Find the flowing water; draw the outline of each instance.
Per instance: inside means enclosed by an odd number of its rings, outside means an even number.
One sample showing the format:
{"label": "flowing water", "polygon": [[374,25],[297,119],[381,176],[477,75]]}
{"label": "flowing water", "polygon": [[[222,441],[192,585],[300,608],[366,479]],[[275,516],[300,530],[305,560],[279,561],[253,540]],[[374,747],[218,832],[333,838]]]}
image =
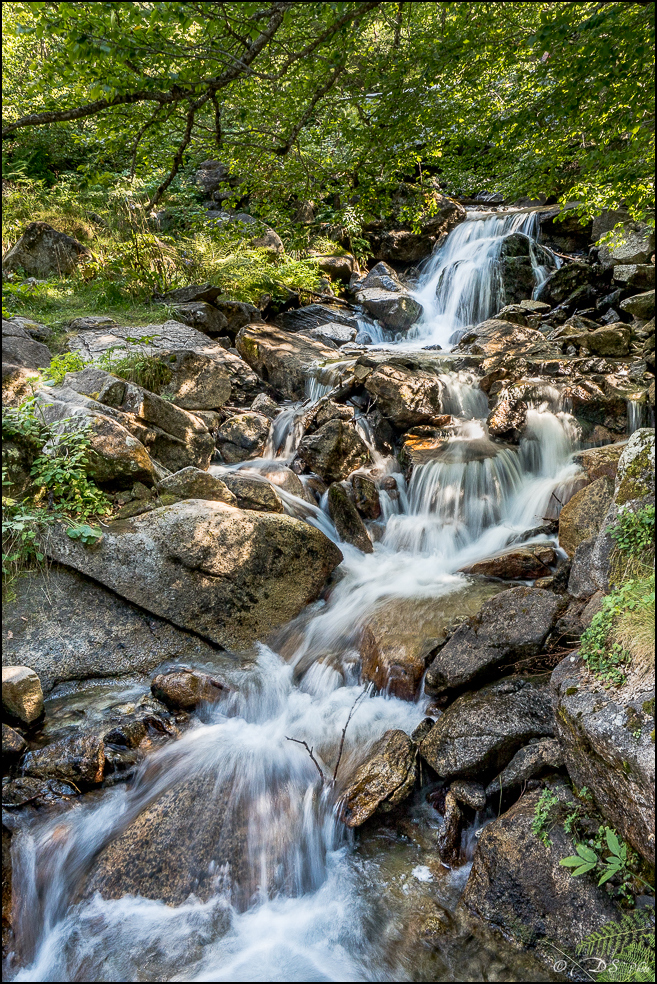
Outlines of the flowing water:
{"label": "flowing water", "polygon": [[[307,742],[325,776],[332,776],[347,716],[364,688],[359,681],[358,648],[360,626],[393,600],[444,599],[471,583],[458,569],[524,538],[546,539],[530,532],[558,512],[558,502],[578,471],[572,460],[578,429],[554,391],[538,388],[530,404],[528,427],[518,449],[492,443],[486,431],[487,400],[472,377],[456,374],[444,378],[446,400],[456,420],[446,453],[415,468],[407,484],[396,461],[373,451],[369,475],[379,484],[382,514],[372,555],[340,543],[345,558],[327,598],[310,606],[276,639],[232,660],[222,656],[221,671],[234,691],[200,718],[181,739],[149,755],[131,783],[91,795],[58,816],[26,822],[13,838],[19,951],[9,963],[9,976],[16,981],[231,981],[536,980],[536,969],[514,971],[510,955],[487,949],[460,930],[454,910],[470,866],[450,871],[437,861],[432,839],[441,819],[422,801],[413,808],[429,843],[369,834],[358,845],[335,816],[342,781],[388,728],[410,731],[423,719],[427,699],[409,702],[368,690],[351,717],[336,784],[321,784],[317,767],[299,742]],[[533,216],[492,217],[459,225],[427,267],[418,291],[426,312],[413,343],[419,349],[431,339],[445,347],[458,328],[494,315],[500,300],[496,262],[503,236],[519,231],[534,239]],[[137,818],[159,815],[159,829],[172,835],[160,860],[163,890],[197,862],[202,868],[195,893],[172,903],[123,892],[108,900],[87,887],[87,874],[101,868],[109,846],[125,843],[124,867],[154,864],[147,851],[131,862],[129,834]],[[327,513],[283,480],[303,431],[304,412],[333,387],[342,366],[337,362],[309,378],[306,404],[287,407],[274,423],[264,458],[237,466],[276,484],[287,511],[339,539]],[[426,948],[414,931],[430,905],[443,928],[440,947]],[[369,422],[357,412],[356,427],[371,446]],[[475,829],[467,834],[466,852],[471,854]],[[536,265],[537,283],[545,273]]]}

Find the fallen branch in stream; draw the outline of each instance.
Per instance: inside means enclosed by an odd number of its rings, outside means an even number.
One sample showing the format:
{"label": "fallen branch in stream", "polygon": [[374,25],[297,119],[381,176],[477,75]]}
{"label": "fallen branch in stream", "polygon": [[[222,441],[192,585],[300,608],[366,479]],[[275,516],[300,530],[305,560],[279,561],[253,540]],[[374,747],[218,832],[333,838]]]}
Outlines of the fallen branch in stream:
{"label": "fallen branch in stream", "polygon": [[319,773],[323,784],[334,785],[336,781],[339,768],[344,748],[345,738],[349,723],[356,708],[360,701],[367,695],[368,691],[364,690],[358,696],[353,703],[342,731],[337,761],[333,773],[332,778],[328,780],[314,755],[314,750],[309,746],[305,740],[297,739],[292,737],[286,736],[286,740],[292,741],[301,745],[305,748]]}

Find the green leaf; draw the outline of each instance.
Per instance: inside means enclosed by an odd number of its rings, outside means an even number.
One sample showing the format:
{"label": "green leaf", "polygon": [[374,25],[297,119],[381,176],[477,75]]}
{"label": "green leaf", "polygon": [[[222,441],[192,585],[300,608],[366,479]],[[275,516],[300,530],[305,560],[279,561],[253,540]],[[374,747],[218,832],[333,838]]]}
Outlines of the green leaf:
{"label": "green leaf", "polygon": [[587,862],[593,864],[597,863],[598,858],[595,852],[588,846],[580,843],[576,845],[577,854]]}

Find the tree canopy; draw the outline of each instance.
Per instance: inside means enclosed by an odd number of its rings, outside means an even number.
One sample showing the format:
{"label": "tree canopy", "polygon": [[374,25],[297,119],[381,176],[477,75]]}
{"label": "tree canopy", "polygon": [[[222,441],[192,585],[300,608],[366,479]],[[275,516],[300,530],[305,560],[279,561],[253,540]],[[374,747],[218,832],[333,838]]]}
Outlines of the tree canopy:
{"label": "tree canopy", "polygon": [[6,3],[4,155],[9,161],[28,157],[44,128],[53,144],[93,145],[100,164],[111,159],[131,172],[161,169],[149,203],[160,201],[181,166],[220,156],[260,201],[310,197],[318,185],[336,196],[336,207],[368,210],[403,178],[431,173],[448,193],[474,194],[483,190],[581,201],[584,215],[624,202],[637,217],[654,205],[653,3],[597,3],[305,2],[142,2]]}

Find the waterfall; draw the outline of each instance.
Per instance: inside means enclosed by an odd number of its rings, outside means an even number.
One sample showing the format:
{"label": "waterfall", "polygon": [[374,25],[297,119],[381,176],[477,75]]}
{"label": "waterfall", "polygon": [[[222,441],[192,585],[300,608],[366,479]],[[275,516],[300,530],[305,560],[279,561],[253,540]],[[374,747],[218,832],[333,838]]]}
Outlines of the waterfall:
{"label": "waterfall", "polygon": [[[557,387],[530,380],[523,397],[529,404],[527,425],[516,447],[492,441],[487,429],[488,400],[470,373],[441,373],[443,408],[453,418],[433,456],[404,476],[396,459],[377,452],[371,421],[357,408],[354,422],[373,459],[365,470],[378,486],[382,517],[370,525],[375,541],[371,555],[340,542],[344,560],[326,597],[309,606],[284,631],[243,656],[222,656],[221,672],[233,691],[220,704],[206,708],[182,738],[147,756],[130,784],[102,790],[54,817],[33,816],[12,839],[21,951],[8,970],[14,981],[378,981],[475,979],[474,961],[491,954],[470,943],[471,958],[457,944],[440,976],[417,976],[417,951],[397,929],[409,885],[431,879],[412,841],[371,840],[361,852],[337,818],[336,803],[344,782],[384,732],[395,727],[410,733],[423,718],[428,701],[420,692],[415,702],[375,692],[360,679],[359,645],[364,625],[392,603],[429,599],[436,609],[473,585],[460,569],[507,547],[519,537],[547,540],[536,528],[557,510],[578,469],[571,461],[579,433]],[[497,313],[502,301],[498,261],[505,237],[518,232],[529,238],[535,282],[546,275],[533,248],[538,228],[535,214],[493,215],[462,222],[426,265],[417,293],[426,313],[406,346],[447,345],[456,330]],[[204,837],[231,861],[209,863],[210,890],[173,905],[132,893],[114,899],[85,891],[85,880],[108,845],[117,843],[141,815],[189,785],[188,841],[171,845],[176,864],[198,865]],[[274,485],[288,515],[312,524],[338,543],[340,538],[326,510],[305,500],[266,477],[289,463],[302,437],[306,412],[338,383],[341,370],[352,361],[342,359],[308,371],[306,399],[286,406],[273,422],[263,458],[230,466]],[[465,865],[432,884],[432,905],[454,911],[469,868]],[[344,753],[336,786],[323,786],[302,742],[312,748],[325,774],[331,775],[344,737]],[[342,730],[356,698],[364,694],[346,734]],[[404,885],[389,903],[382,886]],[[368,327],[372,343],[385,341],[384,332]],[[439,830],[437,814],[424,803],[425,814]],[[168,855],[155,860],[163,866],[175,863]],[[116,681],[117,704],[125,697]]]}
{"label": "waterfall", "polygon": [[[496,314],[504,305],[504,288],[499,260],[505,238],[518,232],[529,239],[529,253],[536,288],[544,281],[549,271],[535,247],[539,232],[538,213],[532,212],[496,214],[481,217],[479,213],[471,215],[451,232],[445,244],[430,257],[423,271],[415,295],[423,308],[422,320],[407,336],[421,342],[423,346],[432,343],[448,349],[453,334],[465,326],[480,323]],[[555,267],[560,266],[560,261],[555,257]]]}

